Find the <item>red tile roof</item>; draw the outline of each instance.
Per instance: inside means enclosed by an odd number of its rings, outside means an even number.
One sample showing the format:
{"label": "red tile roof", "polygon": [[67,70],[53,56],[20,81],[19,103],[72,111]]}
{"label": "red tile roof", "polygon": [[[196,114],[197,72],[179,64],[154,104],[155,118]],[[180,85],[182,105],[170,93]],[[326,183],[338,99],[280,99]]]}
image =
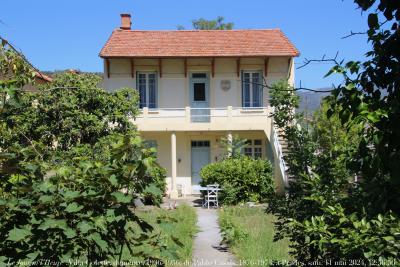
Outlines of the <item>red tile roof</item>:
{"label": "red tile roof", "polygon": [[168,57],[231,57],[274,56],[299,56],[299,52],[283,33],[280,29],[257,30],[193,30],[171,31],[150,31],[128,30],[115,29],[112,34],[100,52],[100,57],[151,57],[155,58]]}
{"label": "red tile roof", "polygon": [[53,80],[52,78],[40,72],[36,71],[35,72],[35,77],[42,80],[46,82],[52,82]]}

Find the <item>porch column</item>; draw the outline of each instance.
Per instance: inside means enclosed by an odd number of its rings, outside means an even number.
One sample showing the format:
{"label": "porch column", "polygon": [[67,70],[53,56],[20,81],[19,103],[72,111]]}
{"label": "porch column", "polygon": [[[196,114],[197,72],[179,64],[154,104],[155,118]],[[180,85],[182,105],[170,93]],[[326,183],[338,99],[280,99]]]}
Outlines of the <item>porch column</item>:
{"label": "porch column", "polygon": [[177,133],[173,132],[171,134],[171,187],[170,198],[177,198],[178,196],[176,178],[177,180],[177,167],[176,162],[177,164],[176,153],[176,134]]}
{"label": "porch column", "polygon": [[227,135],[227,140],[230,146],[228,148],[228,155],[229,157],[232,156],[232,144],[233,140],[232,133],[230,130]]}

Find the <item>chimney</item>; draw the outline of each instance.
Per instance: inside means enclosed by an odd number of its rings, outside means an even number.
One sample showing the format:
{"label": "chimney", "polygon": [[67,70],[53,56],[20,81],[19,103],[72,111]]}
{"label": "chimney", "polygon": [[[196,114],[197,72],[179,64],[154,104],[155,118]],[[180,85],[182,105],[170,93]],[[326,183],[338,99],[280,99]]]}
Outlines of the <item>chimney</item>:
{"label": "chimney", "polygon": [[129,14],[121,14],[121,24],[120,29],[125,30],[131,30],[131,15]]}

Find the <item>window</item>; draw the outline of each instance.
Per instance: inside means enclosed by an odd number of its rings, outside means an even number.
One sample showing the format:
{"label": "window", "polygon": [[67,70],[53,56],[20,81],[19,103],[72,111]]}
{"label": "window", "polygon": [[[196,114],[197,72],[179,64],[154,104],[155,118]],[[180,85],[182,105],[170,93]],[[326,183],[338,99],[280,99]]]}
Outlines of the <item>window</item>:
{"label": "window", "polygon": [[254,147],[254,153],[253,157],[256,158],[262,158],[262,148],[260,147]]}
{"label": "window", "polygon": [[261,72],[257,72],[243,71],[242,74],[242,106],[245,107],[262,107],[263,92],[262,79],[262,74]]}
{"label": "window", "polygon": [[156,77],[157,77],[156,73],[152,73],[138,72],[137,77],[137,87],[139,92],[140,102],[139,104],[140,108],[146,107],[151,108],[156,108],[157,106],[157,81]]}
{"label": "window", "polygon": [[247,140],[246,145],[246,146],[243,150],[243,154],[245,155],[256,159],[257,158],[262,158],[262,140],[258,139],[254,139],[256,140]]}
{"label": "window", "polygon": [[253,152],[252,147],[245,147],[244,150],[244,155],[251,157],[253,156],[252,150]]}
{"label": "window", "polygon": [[192,78],[196,79],[196,78],[200,79],[198,78],[202,79],[206,79],[207,78],[207,74],[205,73],[193,73],[192,76]]}
{"label": "window", "polygon": [[191,146],[194,147],[210,147],[210,141],[191,141]]}
{"label": "window", "polygon": [[195,83],[193,84],[194,88],[194,101],[206,101],[206,92],[205,83]]}

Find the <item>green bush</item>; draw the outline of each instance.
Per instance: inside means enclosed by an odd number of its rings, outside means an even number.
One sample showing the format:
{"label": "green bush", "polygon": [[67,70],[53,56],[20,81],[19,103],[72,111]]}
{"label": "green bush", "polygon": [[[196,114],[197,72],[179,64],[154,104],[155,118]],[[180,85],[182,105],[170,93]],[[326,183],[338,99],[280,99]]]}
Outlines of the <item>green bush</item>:
{"label": "green bush", "polygon": [[[383,215],[380,214],[375,217],[369,218],[365,216],[361,216],[355,213],[350,214],[346,214],[346,210],[339,204],[333,206],[322,204],[323,215],[319,216],[314,216],[304,221],[298,221],[294,220],[289,223],[292,231],[292,243],[291,247],[296,251],[296,259],[305,262],[311,262],[317,260],[325,261],[330,260],[330,265],[332,266],[345,260],[351,266],[351,261],[358,262],[358,265],[367,266],[376,265],[399,266],[400,246],[400,222],[398,217],[394,213],[390,213]],[[314,200],[324,202],[325,199]]]}
{"label": "green bush", "polygon": [[230,158],[214,163],[209,164],[202,169],[200,173],[202,180],[201,184],[204,185],[218,183],[223,189],[220,193],[220,200],[225,204],[237,204],[237,203],[250,201],[259,202],[265,201],[274,191],[274,182],[272,172],[272,165],[267,161],[260,159],[255,159],[245,156],[238,156],[240,157]]}
{"label": "green bush", "polygon": [[153,181],[152,183],[148,184],[145,188],[143,192],[143,199],[145,204],[148,205],[157,205],[161,204],[162,200],[163,195],[164,196],[166,188],[166,170],[163,168],[159,166],[153,166],[149,171],[149,176],[152,177]]}

